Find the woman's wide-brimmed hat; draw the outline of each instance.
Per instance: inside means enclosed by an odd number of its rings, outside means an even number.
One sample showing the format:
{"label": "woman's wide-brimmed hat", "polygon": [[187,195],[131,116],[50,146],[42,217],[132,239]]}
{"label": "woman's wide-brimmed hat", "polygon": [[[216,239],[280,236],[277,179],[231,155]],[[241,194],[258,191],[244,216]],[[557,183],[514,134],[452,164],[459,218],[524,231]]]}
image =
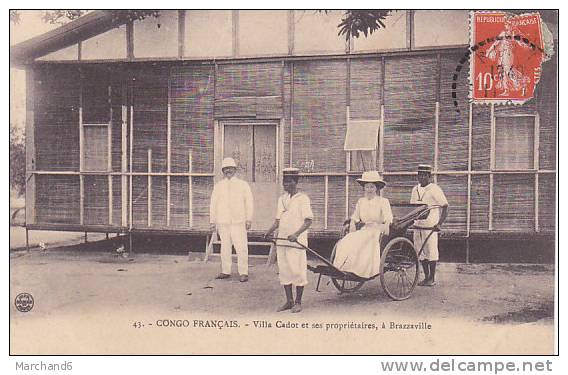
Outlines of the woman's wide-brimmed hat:
{"label": "woman's wide-brimmed hat", "polygon": [[373,183],[382,185],[382,187],[386,186],[386,183],[381,176],[378,171],[368,171],[363,173],[362,177],[356,180],[362,185],[366,183]]}

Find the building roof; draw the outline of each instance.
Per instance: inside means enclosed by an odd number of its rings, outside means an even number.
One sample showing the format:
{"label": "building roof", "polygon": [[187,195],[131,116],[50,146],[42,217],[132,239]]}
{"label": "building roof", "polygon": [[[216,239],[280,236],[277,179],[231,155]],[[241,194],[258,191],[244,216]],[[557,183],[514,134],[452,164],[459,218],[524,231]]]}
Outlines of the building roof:
{"label": "building roof", "polygon": [[101,10],[89,13],[58,28],[40,35],[17,44],[10,48],[10,63],[16,66],[20,66],[32,61],[36,58],[72,45],[107,31],[113,28],[125,23],[125,20],[119,20],[112,16],[112,12],[107,10]]}

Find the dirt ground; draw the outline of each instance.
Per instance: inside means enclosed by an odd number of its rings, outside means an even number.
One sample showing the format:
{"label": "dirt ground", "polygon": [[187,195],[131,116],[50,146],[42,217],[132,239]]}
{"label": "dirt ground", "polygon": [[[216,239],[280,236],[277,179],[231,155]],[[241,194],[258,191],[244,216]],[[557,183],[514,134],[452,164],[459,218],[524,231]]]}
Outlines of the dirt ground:
{"label": "dirt ground", "polygon": [[125,259],[111,251],[87,251],[51,248],[45,251],[12,251],[10,257],[10,293],[12,302],[22,292],[30,293],[34,299],[33,310],[23,313],[10,304],[10,354],[495,354],[552,354],[554,350],[554,267],[546,265],[461,264],[439,263],[436,287],[417,287],[409,300],[392,302],[381,289],[379,280],[369,281],[358,292],[340,294],[327,279],[323,279],[320,292],[315,292],[316,276],[310,272],[301,314],[274,311],[284,301],[275,266],[266,267],[264,259],[251,259],[249,283],[239,283],[237,274],[228,280],[214,280],[220,268],[218,257],[204,264],[202,254],[182,255],[137,254]]}

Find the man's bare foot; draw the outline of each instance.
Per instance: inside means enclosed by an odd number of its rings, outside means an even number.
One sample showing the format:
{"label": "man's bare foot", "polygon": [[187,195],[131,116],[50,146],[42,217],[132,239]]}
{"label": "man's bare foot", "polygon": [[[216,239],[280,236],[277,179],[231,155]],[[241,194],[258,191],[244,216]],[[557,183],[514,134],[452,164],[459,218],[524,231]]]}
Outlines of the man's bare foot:
{"label": "man's bare foot", "polygon": [[277,312],[279,312],[287,310],[292,309],[294,305],[292,302],[286,302],[284,305],[280,306],[277,310]]}

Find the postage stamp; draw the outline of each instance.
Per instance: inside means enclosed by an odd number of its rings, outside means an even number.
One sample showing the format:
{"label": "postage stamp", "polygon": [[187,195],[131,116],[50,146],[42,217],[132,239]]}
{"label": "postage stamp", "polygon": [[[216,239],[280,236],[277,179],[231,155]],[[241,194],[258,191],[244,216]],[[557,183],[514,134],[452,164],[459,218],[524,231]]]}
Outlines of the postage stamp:
{"label": "postage stamp", "polygon": [[514,15],[503,12],[486,12],[476,11],[470,13],[470,45],[473,55],[470,59],[470,99],[475,103],[516,104],[521,104],[532,98],[541,73],[541,64],[547,57],[544,47],[543,26],[539,12],[519,15]]}

